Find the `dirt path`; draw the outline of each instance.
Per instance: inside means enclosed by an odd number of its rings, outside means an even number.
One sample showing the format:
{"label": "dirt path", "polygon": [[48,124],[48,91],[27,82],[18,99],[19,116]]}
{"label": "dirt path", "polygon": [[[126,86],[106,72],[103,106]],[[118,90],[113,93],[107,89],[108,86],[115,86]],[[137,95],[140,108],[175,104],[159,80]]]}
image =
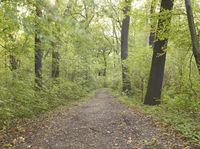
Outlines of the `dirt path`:
{"label": "dirt path", "polygon": [[[181,149],[185,146],[183,141],[173,132],[169,132],[169,130],[162,127],[158,126],[154,123],[150,117],[139,114],[128,108],[124,105],[120,103],[112,96],[106,91],[100,91],[90,100],[80,105],[69,110],[65,110],[57,111],[50,119],[46,120],[42,127],[38,129],[33,133],[28,133],[27,136],[23,136],[21,140],[22,143],[15,143],[15,145],[12,149],[81,149],[145,149],[149,149],[148,145],[144,145],[149,143],[152,149]],[[146,143],[145,140],[149,140]],[[23,137],[26,139],[24,141]]]}

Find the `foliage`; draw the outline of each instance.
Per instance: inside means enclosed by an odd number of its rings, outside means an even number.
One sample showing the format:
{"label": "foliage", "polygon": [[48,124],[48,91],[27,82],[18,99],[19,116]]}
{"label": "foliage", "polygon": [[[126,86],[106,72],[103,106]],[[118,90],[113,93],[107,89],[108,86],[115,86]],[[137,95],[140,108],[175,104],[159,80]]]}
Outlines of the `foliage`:
{"label": "foliage", "polygon": [[[124,6],[124,1],[108,0],[83,0],[79,1],[75,0],[56,0],[54,4],[47,0],[42,1],[24,0],[0,1],[0,88],[0,129],[5,125],[4,122],[19,118],[31,117],[45,111],[56,107],[79,99],[84,96],[93,89],[104,87],[109,87],[121,92],[121,70],[120,47],[120,40],[121,24],[124,16],[121,10]],[[132,98],[124,100],[127,103],[133,105],[140,105],[144,110],[157,116],[175,125],[178,130],[182,132],[194,142],[198,143],[200,137],[198,124],[200,121],[200,91],[199,76],[192,53],[192,48],[185,10],[184,2],[179,0],[175,1],[172,20],[169,34],[160,33],[159,38],[169,37],[169,42],[167,50],[167,57],[162,95],[162,102],[161,106],[155,107],[147,107],[141,106],[146,92],[152,54],[152,47],[148,45],[148,40],[152,25],[150,19],[154,24],[161,17],[166,17],[167,13],[158,14],[159,4],[157,0],[155,14],[150,14],[151,1],[146,1],[142,2],[133,0],[130,15],[131,20],[129,34],[129,54],[128,58],[125,62],[129,69],[128,75],[132,84]],[[35,37],[36,25],[41,34],[40,37],[42,41],[41,46],[43,54],[43,64],[42,77],[43,87],[40,91],[36,91],[34,87],[34,63]],[[51,78],[52,64],[52,50],[58,51],[60,55],[59,67],[61,75],[57,78]],[[199,33],[200,21],[199,17],[200,13],[199,4],[198,0],[193,0],[193,7],[195,23],[196,27]],[[38,18],[35,11],[35,7],[39,7],[43,13],[42,17]]]}
{"label": "foliage", "polygon": [[[132,85],[132,97],[128,98],[125,97],[121,100],[132,107],[139,107],[140,110],[149,114],[151,114],[167,123],[171,124],[179,131],[183,133],[183,135],[190,139],[191,142],[199,145],[200,139],[200,130],[199,126],[200,118],[200,104],[199,100],[200,94],[199,76],[195,62],[194,58],[193,58],[191,42],[187,20],[185,13],[185,7],[183,1],[175,1],[175,7],[173,11],[172,23],[170,28],[171,30],[167,36],[169,36],[169,44],[167,50],[167,56],[162,94],[161,105],[154,107],[143,106],[143,101],[145,96],[147,85],[151,61],[152,53],[152,47],[148,45],[148,38],[150,33],[151,27],[147,20],[149,19],[150,7],[150,3],[147,1],[145,6],[138,9],[133,10],[131,14],[131,19],[132,21],[130,30],[129,49],[129,56],[126,62],[129,67],[130,71],[129,75],[131,79]],[[195,16],[199,15],[199,12],[197,4],[195,6],[196,1],[194,1],[193,5]],[[157,20],[159,16],[158,13],[158,5],[155,14],[152,14],[154,20]],[[199,19],[195,17],[195,22],[197,30],[199,27]],[[164,34],[161,33],[159,38],[163,38]],[[146,13],[147,9],[149,12]]]}
{"label": "foliage", "polygon": [[[67,104],[75,101],[88,94],[92,90],[102,86],[101,77],[97,75],[99,70],[102,69],[102,60],[97,59],[97,53],[109,43],[103,38],[98,38],[102,33],[101,29],[100,31],[92,33],[91,31],[98,26],[87,24],[87,27],[80,22],[87,21],[86,15],[93,15],[93,13],[85,14],[85,17],[80,18],[80,16],[74,16],[70,13],[77,13],[69,7],[70,2],[56,1],[55,6],[48,1],[31,1],[21,0],[19,1],[4,1],[0,2],[0,19],[2,20],[0,23],[0,69],[1,67],[0,76],[0,130],[9,122],[17,118],[29,118],[35,115],[39,114],[63,104]],[[34,55],[35,45],[34,40],[35,36],[36,24],[40,34],[41,42],[42,40],[41,46],[43,54],[43,63],[42,76],[43,88],[39,91],[35,90],[34,75]],[[59,64],[60,70],[60,74],[59,78],[51,78],[52,60],[52,48],[60,53],[60,60]],[[43,14],[41,18],[36,17],[35,7],[41,8]],[[97,46],[94,42],[99,43],[105,43],[104,47]],[[76,7],[80,9],[84,8],[83,2],[81,5]],[[87,9],[92,3],[88,4]]]}

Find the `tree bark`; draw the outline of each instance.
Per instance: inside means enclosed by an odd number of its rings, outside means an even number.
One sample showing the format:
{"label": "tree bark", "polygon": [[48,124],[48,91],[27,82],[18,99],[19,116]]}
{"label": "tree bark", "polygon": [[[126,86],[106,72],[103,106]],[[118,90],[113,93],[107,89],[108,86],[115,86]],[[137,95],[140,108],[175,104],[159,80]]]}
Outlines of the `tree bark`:
{"label": "tree bark", "polygon": [[[149,80],[148,83],[147,92],[145,98],[144,104],[149,105],[155,105],[160,104],[160,102],[162,87],[164,72],[166,57],[166,51],[168,41],[168,37],[165,36],[169,33],[169,29],[172,16],[170,11],[173,9],[173,0],[162,0],[161,2],[161,6],[160,15],[162,15],[159,19],[157,28],[156,37],[157,38],[154,44],[153,50],[153,54],[151,67]],[[163,33],[164,34],[164,38],[160,39],[160,33],[161,33],[163,37]],[[162,16],[164,15],[165,13],[165,16]]]}
{"label": "tree bark", "polygon": [[122,22],[121,37],[121,52],[122,68],[122,92],[126,94],[127,95],[129,95],[131,91],[131,83],[128,76],[128,67],[126,67],[124,61],[127,59],[128,55],[128,41],[129,31],[130,17],[128,13],[130,12],[131,6],[131,0],[125,0],[126,7],[125,5],[123,12],[125,16],[125,17]]}
{"label": "tree bark", "polygon": [[185,3],[187,15],[189,28],[191,37],[192,44],[193,50],[193,54],[195,58],[196,64],[200,75],[200,50],[198,38],[197,33],[195,27],[194,19],[192,10],[191,1],[189,0],[185,0]]}
{"label": "tree bark", "polygon": [[58,51],[55,51],[53,48],[52,53],[52,78],[58,78],[60,73],[59,68],[60,59],[60,55]]}
{"label": "tree bark", "polygon": [[[41,47],[41,35],[39,27],[40,29],[40,27],[37,21],[36,23],[35,39],[35,85],[36,89],[39,89],[39,91],[42,87],[42,59],[43,55],[42,52],[43,54]],[[37,18],[41,18],[42,16],[42,12],[39,8],[39,6],[36,6],[36,16]]]}
{"label": "tree bark", "polygon": [[123,12],[125,16],[125,17],[122,22],[121,37],[121,59],[123,60],[127,59],[128,53],[128,41],[129,31],[130,17],[128,13],[130,12],[130,7],[131,9],[130,2],[129,0],[125,0],[126,4],[125,8],[124,8]]}

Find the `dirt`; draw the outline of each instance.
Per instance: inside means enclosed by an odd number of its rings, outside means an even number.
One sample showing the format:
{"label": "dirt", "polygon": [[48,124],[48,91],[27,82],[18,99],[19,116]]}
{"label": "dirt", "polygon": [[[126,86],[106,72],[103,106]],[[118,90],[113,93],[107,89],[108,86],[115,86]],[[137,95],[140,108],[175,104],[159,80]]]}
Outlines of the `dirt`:
{"label": "dirt", "polygon": [[[97,92],[95,96],[92,99],[70,109],[62,108],[53,112],[49,117],[37,122],[27,125],[29,126],[18,128],[17,131],[8,132],[0,137],[4,141],[0,141],[0,148],[19,149],[184,149],[182,148],[188,149],[192,148],[172,129],[156,123],[150,116],[147,116],[133,110],[122,104],[106,90]],[[11,142],[5,141],[7,136]]]}

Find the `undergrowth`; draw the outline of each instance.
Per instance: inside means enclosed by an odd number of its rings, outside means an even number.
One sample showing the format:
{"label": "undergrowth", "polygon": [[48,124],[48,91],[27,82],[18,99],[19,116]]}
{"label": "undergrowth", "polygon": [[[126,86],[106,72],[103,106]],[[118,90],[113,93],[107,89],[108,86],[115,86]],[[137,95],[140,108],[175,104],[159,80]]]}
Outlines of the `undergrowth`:
{"label": "undergrowth", "polygon": [[[89,90],[76,82],[77,83],[74,82],[60,79],[55,81],[58,83],[52,83],[47,84],[47,82],[43,87],[41,91],[36,91],[32,82],[23,80],[16,80],[8,81],[7,84],[0,86],[0,131],[4,131],[3,130],[12,126],[14,121],[22,119],[28,119],[56,108],[57,107],[61,105],[62,105],[66,106],[81,100],[81,99],[89,94],[94,88]],[[53,82],[53,80],[48,81]]]}

